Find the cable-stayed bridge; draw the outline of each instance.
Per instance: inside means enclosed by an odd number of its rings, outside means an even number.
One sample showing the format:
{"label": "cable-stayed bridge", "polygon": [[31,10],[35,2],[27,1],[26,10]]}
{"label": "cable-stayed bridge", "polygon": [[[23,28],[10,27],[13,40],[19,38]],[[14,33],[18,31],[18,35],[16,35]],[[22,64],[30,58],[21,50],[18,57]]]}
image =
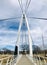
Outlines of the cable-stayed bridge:
{"label": "cable-stayed bridge", "polygon": [[[43,20],[47,20],[47,18],[43,18],[33,17],[29,17],[27,18],[26,14],[31,1],[32,0],[27,1],[29,0],[27,0],[26,5],[26,7],[22,6],[22,0],[18,0],[19,4],[21,9],[22,15],[20,22],[19,29],[18,30],[18,34],[16,43],[17,49],[15,49],[15,54],[13,55],[7,56],[3,56],[7,58],[1,58],[0,61],[0,65],[47,65],[47,58],[39,55],[33,55],[32,44],[32,39],[30,35],[31,32],[29,26],[28,22],[28,18],[38,19]],[[28,39],[26,40],[26,35],[24,39],[22,36],[22,45],[24,43],[25,45],[25,41],[27,43],[26,41],[28,40],[29,48],[29,54],[27,54],[25,48],[24,51],[25,54],[19,54],[19,44],[21,39],[20,36],[21,31],[25,33],[26,33],[27,30],[28,35]],[[0,21],[4,21],[12,19],[17,19],[15,18],[8,18],[6,19],[1,19]],[[19,18],[18,16],[17,18]]]}

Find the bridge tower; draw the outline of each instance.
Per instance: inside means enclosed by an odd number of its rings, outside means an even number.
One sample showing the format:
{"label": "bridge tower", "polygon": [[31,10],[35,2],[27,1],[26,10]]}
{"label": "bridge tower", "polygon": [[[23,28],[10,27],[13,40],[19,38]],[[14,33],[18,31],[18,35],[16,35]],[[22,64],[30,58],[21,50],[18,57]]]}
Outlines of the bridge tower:
{"label": "bridge tower", "polygon": [[[21,28],[23,24],[24,23],[25,23],[25,26],[26,24],[28,34],[29,46],[30,50],[29,48],[30,52],[30,56],[33,56],[32,47],[32,43],[31,34],[28,22],[26,15],[27,14],[22,14],[22,15],[19,27],[18,34],[17,43],[16,43],[18,47],[18,56],[19,54],[19,49],[20,37]],[[24,21],[24,20],[25,20],[26,21]]]}

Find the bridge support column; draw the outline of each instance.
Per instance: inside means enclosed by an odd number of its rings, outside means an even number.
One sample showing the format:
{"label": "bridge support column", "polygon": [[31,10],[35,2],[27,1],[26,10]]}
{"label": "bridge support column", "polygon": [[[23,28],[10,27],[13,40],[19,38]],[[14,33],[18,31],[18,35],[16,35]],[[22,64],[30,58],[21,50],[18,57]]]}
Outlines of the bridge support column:
{"label": "bridge support column", "polygon": [[32,42],[29,36],[29,45],[30,49],[29,47],[30,51],[30,56],[33,57],[32,45]]}
{"label": "bridge support column", "polygon": [[19,55],[19,44],[18,46],[18,57]]}
{"label": "bridge support column", "polygon": [[28,34],[29,42],[30,52],[30,56],[33,56],[32,47],[32,41],[30,33],[30,30],[27,18],[26,19],[26,14],[25,17],[28,30]]}

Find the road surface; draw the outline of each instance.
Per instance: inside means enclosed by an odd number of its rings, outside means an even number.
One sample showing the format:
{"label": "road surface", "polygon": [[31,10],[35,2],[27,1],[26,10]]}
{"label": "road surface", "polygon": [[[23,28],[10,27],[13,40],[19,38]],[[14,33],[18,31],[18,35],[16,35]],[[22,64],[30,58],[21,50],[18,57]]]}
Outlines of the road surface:
{"label": "road surface", "polygon": [[25,56],[27,55],[23,55],[19,61],[16,65],[33,65],[33,63]]}

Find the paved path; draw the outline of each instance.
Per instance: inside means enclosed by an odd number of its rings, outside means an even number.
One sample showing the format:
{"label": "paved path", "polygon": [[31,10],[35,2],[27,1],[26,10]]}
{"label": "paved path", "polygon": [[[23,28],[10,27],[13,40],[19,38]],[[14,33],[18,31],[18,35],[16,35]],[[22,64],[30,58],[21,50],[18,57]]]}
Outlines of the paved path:
{"label": "paved path", "polygon": [[33,65],[33,64],[24,54],[16,65]]}

